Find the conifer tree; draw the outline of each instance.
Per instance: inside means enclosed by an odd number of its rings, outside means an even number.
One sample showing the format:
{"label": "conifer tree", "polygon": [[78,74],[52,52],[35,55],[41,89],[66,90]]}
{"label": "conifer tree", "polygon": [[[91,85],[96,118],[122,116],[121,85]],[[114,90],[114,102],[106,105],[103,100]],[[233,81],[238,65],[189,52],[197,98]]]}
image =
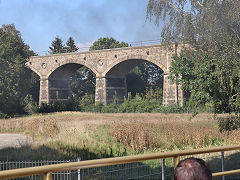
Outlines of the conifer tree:
{"label": "conifer tree", "polygon": [[68,41],[66,43],[66,48],[67,52],[76,52],[79,48],[76,46],[74,41],[72,37],[69,37]]}
{"label": "conifer tree", "polygon": [[57,36],[53,42],[52,40],[51,47],[49,47],[51,55],[52,54],[54,54],[66,52],[65,47],[64,47],[62,39]]}

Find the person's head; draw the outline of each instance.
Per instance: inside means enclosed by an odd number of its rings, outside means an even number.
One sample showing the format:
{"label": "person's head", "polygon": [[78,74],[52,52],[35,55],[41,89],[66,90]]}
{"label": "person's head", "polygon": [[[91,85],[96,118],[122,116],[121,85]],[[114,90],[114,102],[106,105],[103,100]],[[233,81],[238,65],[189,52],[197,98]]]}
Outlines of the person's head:
{"label": "person's head", "polygon": [[176,168],[175,167],[174,176],[174,180],[211,180],[212,178],[212,174],[210,169],[206,162],[201,159],[197,158],[187,158],[187,159],[180,161]]}

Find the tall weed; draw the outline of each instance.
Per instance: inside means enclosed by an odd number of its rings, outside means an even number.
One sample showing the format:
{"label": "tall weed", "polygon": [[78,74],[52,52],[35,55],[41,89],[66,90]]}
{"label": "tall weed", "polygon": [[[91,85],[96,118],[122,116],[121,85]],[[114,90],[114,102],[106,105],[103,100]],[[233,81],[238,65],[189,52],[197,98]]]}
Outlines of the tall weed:
{"label": "tall weed", "polygon": [[136,122],[124,123],[114,123],[112,130],[110,133],[117,141],[118,142],[122,143],[137,151],[143,151],[148,149],[157,147],[159,146],[159,142],[157,138],[154,136],[153,135],[152,130],[148,128],[145,127],[149,127],[144,123],[140,123],[139,125],[139,122],[135,121]]}

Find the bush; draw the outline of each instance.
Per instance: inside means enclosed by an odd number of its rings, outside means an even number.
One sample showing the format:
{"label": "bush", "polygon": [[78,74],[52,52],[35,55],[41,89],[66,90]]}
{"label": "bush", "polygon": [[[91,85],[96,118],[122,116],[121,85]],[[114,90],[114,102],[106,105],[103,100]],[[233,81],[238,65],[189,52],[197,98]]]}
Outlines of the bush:
{"label": "bush", "polygon": [[54,102],[49,104],[43,103],[41,105],[38,111],[40,113],[47,113],[56,112],[67,111],[72,110],[71,107],[72,106],[67,104],[69,103],[65,103],[60,101],[56,101]]}
{"label": "bush", "polygon": [[153,110],[155,111],[152,112],[165,113],[182,113],[184,112],[184,108],[180,106],[177,104],[171,104],[173,105],[165,106],[160,106]]}
{"label": "bush", "polygon": [[94,100],[94,96],[92,95],[85,94],[83,97],[79,98],[78,105],[76,110],[85,112],[85,111],[89,112],[87,111],[91,111],[93,110],[95,105]]}
{"label": "bush", "polygon": [[24,98],[23,103],[24,101],[24,111],[28,114],[33,114],[38,112],[39,108],[36,102],[33,101],[32,95],[28,95]]}
{"label": "bush", "polygon": [[165,113],[180,113],[184,112],[184,108],[176,104],[168,106],[162,106],[162,102],[161,99],[148,99],[138,94],[133,98],[132,99],[131,93],[129,93],[127,98],[125,98],[123,103],[122,104],[118,104],[118,103],[115,99],[114,102],[110,104],[104,105],[103,102],[98,102],[95,104],[93,95],[89,95],[85,94],[84,96],[79,98],[80,97],[70,98],[68,102],[55,101],[54,103],[48,104],[43,103],[40,108],[38,112],[42,113],[46,113],[62,111],[72,111],[91,112],[114,113],[148,113],[152,112]]}
{"label": "bush", "polygon": [[226,118],[219,118],[218,123],[219,131],[222,132],[229,132],[237,129],[240,128],[240,117],[238,116],[230,116]]}
{"label": "bush", "polygon": [[97,102],[92,110],[92,112],[102,112],[103,110],[104,105],[103,102]]}
{"label": "bush", "polygon": [[168,106],[162,106],[162,101],[158,99],[153,99],[149,100],[143,97],[142,97],[138,94],[133,98],[131,98],[131,94],[128,96],[129,97],[124,99],[124,103],[120,104],[118,104],[115,102],[112,103],[107,105],[102,105],[102,111],[100,112],[107,113],[148,113],[152,112],[165,113],[180,113],[184,112],[184,108],[176,104],[175,104]]}
{"label": "bush", "polygon": [[137,112],[142,113],[147,112],[151,112],[159,106],[161,106],[161,101],[157,99],[148,100],[148,99],[142,97],[138,94],[136,94],[136,96],[132,99],[130,95],[130,98],[124,100],[124,103],[119,106],[119,112]]}
{"label": "bush", "polygon": [[54,112],[52,106],[52,104],[42,103],[40,107],[39,106],[39,111],[37,112],[42,113],[47,113]]}
{"label": "bush", "polygon": [[8,115],[3,113],[0,111],[0,119],[6,118],[10,117]]}
{"label": "bush", "polygon": [[110,105],[105,105],[102,107],[102,111],[100,112],[105,113],[118,113],[119,111],[119,105],[118,104],[114,102],[115,103],[108,104]]}

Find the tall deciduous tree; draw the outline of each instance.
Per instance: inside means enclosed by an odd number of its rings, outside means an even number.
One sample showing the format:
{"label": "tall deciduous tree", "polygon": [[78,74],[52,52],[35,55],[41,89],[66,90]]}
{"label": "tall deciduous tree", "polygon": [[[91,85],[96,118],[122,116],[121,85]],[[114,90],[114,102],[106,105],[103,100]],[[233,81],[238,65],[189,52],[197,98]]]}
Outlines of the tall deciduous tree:
{"label": "tall deciduous tree", "polygon": [[150,20],[154,19],[156,24],[164,25],[161,34],[164,41],[169,43],[174,42],[191,44],[192,52],[185,50],[180,56],[176,56],[171,69],[172,73],[175,77],[180,76],[182,80],[176,80],[183,84],[184,91],[189,94],[190,102],[203,104],[209,103],[213,105],[215,112],[229,112],[234,111],[236,112],[240,110],[238,99],[240,99],[240,53],[240,0],[184,0],[149,0],[148,7],[148,17]]}
{"label": "tall deciduous tree", "polygon": [[132,93],[133,96],[137,95],[135,94],[137,93],[141,94],[146,95],[147,91],[150,90],[154,92],[156,94],[158,94],[158,97],[154,97],[152,98],[158,99],[162,99],[163,78],[163,71],[156,65],[146,61],[137,66],[133,69],[127,74],[127,83],[128,91]]}
{"label": "tall deciduous tree", "polygon": [[28,57],[35,54],[29,50],[29,46],[24,43],[21,37],[20,32],[16,29],[14,25],[2,25],[2,28],[0,28],[0,113],[8,114],[11,115],[15,113],[20,113],[23,111],[22,102],[25,96],[26,96],[31,85],[31,71],[24,66]]}
{"label": "tall deciduous tree", "polygon": [[103,37],[100,38],[92,44],[92,45],[89,50],[91,51],[92,50],[110,49],[114,48],[127,47],[128,47],[128,43],[122,42],[120,42],[111,37],[112,38],[101,38]]}

